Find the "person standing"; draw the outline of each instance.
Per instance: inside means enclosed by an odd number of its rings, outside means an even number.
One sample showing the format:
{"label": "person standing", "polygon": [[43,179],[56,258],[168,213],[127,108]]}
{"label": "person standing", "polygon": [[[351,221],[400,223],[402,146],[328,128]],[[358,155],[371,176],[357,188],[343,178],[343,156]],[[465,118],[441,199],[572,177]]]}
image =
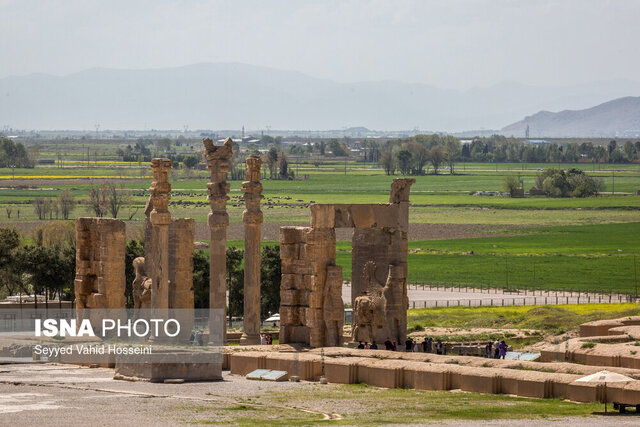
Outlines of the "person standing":
{"label": "person standing", "polygon": [[485,348],[486,352],[486,356],[487,358],[491,358],[492,352],[492,342],[488,342]]}
{"label": "person standing", "polygon": [[389,351],[393,351],[393,343],[388,339],[384,342],[385,345],[385,349]]}
{"label": "person standing", "polygon": [[436,354],[441,355],[442,353],[442,344],[441,340],[438,340],[436,344]]}
{"label": "person standing", "polygon": [[406,341],[405,342],[405,351],[407,352],[411,352],[413,348],[413,343],[412,339],[408,337]]}
{"label": "person standing", "polygon": [[494,357],[495,358],[497,359],[499,356],[499,344],[500,344],[498,340],[496,340],[493,345]]}
{"label": "person standing", "polygon": [[426,336],[421,344],[422,346],[422,351],[425,353],[427,353],[427,339]]}
{"label": "person standing", "polygon": [[505,359],[506,354],[508,346],[506,344],[504,340],[499,344],[499,358]]}
{"label": "person standing", "polygon": [[430,336],[427,341],[427,348],[426,352],[428,353],[432,353],[433,349],[433,340]]}

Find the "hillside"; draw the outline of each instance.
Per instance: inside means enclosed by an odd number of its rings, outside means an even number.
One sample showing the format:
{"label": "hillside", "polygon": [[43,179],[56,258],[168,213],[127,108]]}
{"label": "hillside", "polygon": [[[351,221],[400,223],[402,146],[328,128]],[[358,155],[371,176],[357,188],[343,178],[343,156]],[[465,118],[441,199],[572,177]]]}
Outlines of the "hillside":
{"label": "hillside", "polygon": [[640,95],[640,82],[616,80],[563,87],[542,87],[510,82],[462,91],[438,88],[424,84],[389,81],[344,83],[313,77],[298,72],[234,63],[206,63],[174,68],[127,70],[97,68],[63,76],[40,74],[0,78],[0,126],[21,129],[79,129],[92,130],[97,123],[101,129],[182,129],[185,125],[192,129],[282,129],[336,129],[362,126],[369,129],[439,131],[458,131],[472,129],[497,129],[533,111],[544,109],[584,108],[609,99],[629,95]]}
{"label": "hillside", "polygon": [[526,127],[528,124],[531,137],[602,137],[625,136],[630,137],[640,135],[640,97],[626,97],[617,99],[583,110],[566,110],[555,113],[547,111],[541,111],[518,122],[512,124],[502,129],[501,133],[505,135],[524,136]]}

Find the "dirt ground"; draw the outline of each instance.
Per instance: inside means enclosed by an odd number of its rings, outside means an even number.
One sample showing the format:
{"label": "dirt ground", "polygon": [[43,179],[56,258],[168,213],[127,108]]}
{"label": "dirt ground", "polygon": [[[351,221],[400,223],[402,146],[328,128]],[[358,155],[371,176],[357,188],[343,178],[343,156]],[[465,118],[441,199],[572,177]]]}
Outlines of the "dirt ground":
{"label": "dirt ground", "polygon": [[[314,425],[326,424],[328,419],[340,420],[342,414],[350,410],[340,400],[314,401],[305,407],[289,405],[285,402],[265,405],[260,398],[284,392],[291,392],[331,387],[309,382],[292,383],[288,382],[256,382],[224,372],[223,381],[179,384],[158,384],[143,382],[130,382],[113,380],[113,370],[100,368],[91,369],[68,365],[45,365],[23,364],[19,365],[0,365],[0,424],[8,426],[54,426],[85,425],[118,426],[132,425],[141,426],[167,426],[199,424],[203,423],[216,425],[234,423],[239,412],[250,412],[251,424],[266,425],[265,416],[278,421],[278,415],[286,411],[288,417],[313,414],[318,418]],[[583,426],[604,426],[607,420],[600,417],[583,418],[565,418],[544,420],[545,425],[558,426],[579,423]],[[519,426],[540,425],[541,420],[494,420],[490,421],[464,421],[464,425],[481,426]],[[614,425],[637,425],[637,417],[615,417]],[[460,425],[461,421],[438,421],[437,425]],[[244,411],[247,405],[251,405],[251,411]],[[411,419],[409,413],[405,422]]]}

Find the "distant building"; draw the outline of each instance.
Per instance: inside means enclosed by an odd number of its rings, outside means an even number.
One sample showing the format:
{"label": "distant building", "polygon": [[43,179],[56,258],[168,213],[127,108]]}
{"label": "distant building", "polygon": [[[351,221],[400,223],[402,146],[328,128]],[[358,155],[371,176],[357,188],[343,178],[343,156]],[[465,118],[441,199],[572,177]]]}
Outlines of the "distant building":
{"label": "distant building", "polygon": [[537,144],[550,144],[550,142],[546,140],[542,139],[525,139],[524,143]]}

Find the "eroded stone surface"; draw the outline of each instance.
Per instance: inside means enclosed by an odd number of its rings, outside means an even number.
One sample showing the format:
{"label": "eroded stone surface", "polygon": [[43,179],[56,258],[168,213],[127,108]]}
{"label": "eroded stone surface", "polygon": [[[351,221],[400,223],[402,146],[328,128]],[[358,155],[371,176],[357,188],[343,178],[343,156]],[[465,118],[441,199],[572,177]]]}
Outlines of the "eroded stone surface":
{"label": "eroded stone surface", "polygon": [[335,268],[335,228],[355,228],[352,246],[352,305],[354,309],[353,340],[382,343],[387,340],[405,341],[406,335],[406,311],[408,307],[407,288],[408,222],[409,190],[415,179],[395,179],[391,185],[390,204],[311,204],[310,227],[281,227],[280,246],[282,265],[281,302],[281,332],[280,341],[284,343],[301,342],[317,347],[341,341],[342,337],[336,336],[336,328],[342,327],[342,320],[338,320],[338,312],[344,313],[334,296],[338,274],[341,282],[341,272]]}
{"label": "eroded stone surface", "polygon": [[243,219],[245,230],[244,275],[244,303],[243,334],[240,341],[243,345],[260,344],[260,338],[260,261],[261,227],[263,216],[259,206],[262,198],[262,185],[260,181],[261,160],[259,156],[249,156],[246,160],[246,178],[242,186],[246,208],[243,213]]}
{"label": "eroded stone surface", "polygon": [[229,198],[227,195],[231,187],[226,181],[226,175],[230,169],[230,162],[233,152],[231,138],[227,138],[223,146],[215,146],[211,139],[205,138],[203,142],[205,149],[204,156],[211,179],[207,186],[207,190],[211,211],[208,217],[208,222],[210,229],[210,306],[212,310],[209,321],[210,339],[211,343],[219,345],[226,341],[226,325],[225,321],[226,303],[226,230],[229,223],[229,219],[226,209],[226,204]]}

